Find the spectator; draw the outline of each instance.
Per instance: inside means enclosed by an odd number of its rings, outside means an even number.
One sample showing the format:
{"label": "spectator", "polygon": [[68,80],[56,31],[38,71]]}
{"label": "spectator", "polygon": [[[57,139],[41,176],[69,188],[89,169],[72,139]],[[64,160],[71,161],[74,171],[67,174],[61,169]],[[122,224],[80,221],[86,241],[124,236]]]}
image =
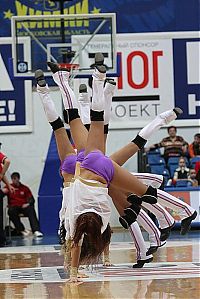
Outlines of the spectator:
{"label": "spectator", "polygon": [[192,158],[196,156],[200,156],[200,133],[198,133],[194,135],[194,139],[193,144],[192,142],[189,146],[189,152],[190,158]]}
{"label": "spectator", "polygon": [[189,168],[186,167],[186,165],[184,157],[180,157],[179,162],[179,167],[175,170],[173,178],[173,184],[176,184],[176,181],[179,180],[183,179],[185,179],[183,180],[188,179],[189,175]]}
{"label": "spectator", "polygon": [[200,185],[200,161],[197,161],[195,164],[196,178],[198,182],[198,185]]}
{"label": "spectator", "polygon": [[9,205],[8,214],[11,220],[15,226],[16,230],[24,236],[25,236],[29,235],[29,231],[24,228],[24,226],[20,220],[19,214],[23,214],[25,216],[29,218],[31,228],[33,233],[35,237],[43,237],[43,235],[40,231],[39,222],[37,218],[36,213],[34,207],[34,203],[35,201],[31,191],[28,187],[20,182],[20,175],[18,172],[15,172],[11,174],[12,183],[11,185],[15,188],[15,193],[10,193],[6,187],[3,191],[8,194],[8,203]]}
{"label": "spectator", "polygon": [[169,136],[162,139],[161,142],[160,142],[149,147],[147,150],[164,147],[164,157],[167,163],[169,157],[176,156],[183,156],[187,153],[188,143],[182,138],[184,137],[178,136],[176,135],[177,131],[177,129],[175,126],[171,126],[167,128]]}
{"label": "spectator", "polygon": [[197,187],[198,185],[198,180],[196,178],[196,170],[194,169],[190,169],[189,172],[188,180],[191,182],[193,187]]}
{"label": "spectator", "polygon": [[[10,188],[10,185],[5,175],[5,174],[8,169],[10,165],[10,160],[7,158],[5,154],[3,154],[0,150],[0,247],[2,247],[6,245],[6,241],[3,222],[3,200],[4,194],[2,190],[1,189],[1,181],[2,181],[6,184],[8,189],[12,192],[12,188]],[[0,146],[1,148],[1,144],[0,142]]]}
{"label": "spectator", "polygon": [[0,166],[1,164],[0,173],[0,180],[1,182],[6,172],[10,165],[10,160],[5,156],[7,155],[3,154],[0,150]]}

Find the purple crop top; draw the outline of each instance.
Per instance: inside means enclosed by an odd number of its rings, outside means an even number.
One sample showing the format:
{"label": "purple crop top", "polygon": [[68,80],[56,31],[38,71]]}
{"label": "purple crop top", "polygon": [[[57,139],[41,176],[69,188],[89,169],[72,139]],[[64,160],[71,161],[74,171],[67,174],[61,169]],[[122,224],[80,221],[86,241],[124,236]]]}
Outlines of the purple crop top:
{"label": "purple crop top", "polygon": [[81,168],[87,169],[102,177],[106,180],[107,184],[109,185],[112,180],[114,173],[114,167],[112,162],[110,158],[106,156],[100,151],[93,151],[86,155],[81,165]]}
{"label": "purple crop top", "polygon": [[61,169],[62,171],[67,173],[70,174],[75,174],[76,161],[77,162],[82,162],[84,159],[84,151],[86,150],[82,149],[84,150],[80,150],[78,154],[76,155],[73,154],[66,157],[62,163],[61,165]]}

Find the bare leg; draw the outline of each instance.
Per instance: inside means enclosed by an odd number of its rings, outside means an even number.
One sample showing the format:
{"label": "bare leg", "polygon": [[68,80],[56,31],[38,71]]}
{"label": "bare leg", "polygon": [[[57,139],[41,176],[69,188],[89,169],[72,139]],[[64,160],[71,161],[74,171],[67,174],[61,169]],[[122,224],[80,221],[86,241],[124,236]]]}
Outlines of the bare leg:
{"label": "bare leg", "polygon": [[70,142],[65,128],[57,112],[54,104],[52,100],[50,95],[48,86],[45,81],[44,75],[42,71],[43,70],[37,70],[35,74],[36,79],[38,84],[37,85],[37,91],[41,99],[45,113],[46,116],[48,121],[51,125],[54,131],[55,138],[56,140],[57,148],[60,160],[63,161],[67,155],[71,154],[75,154],[75,152]]}
{"label": "bare leg", "polygon": [[114,169],[114,174],[111,184],[112,182],[112,185],[124,191],[133,193],[141,197],[141,196],[145,194],[148,188],[147,186],[142,183],[133,175],[126,170],[124,169],[114,162],[113,161]]}
{"label": "bare leg", "polygon": [[130,158],[136,153],[138,152],[139,148],[135,143],[131,142],[116,152],[111,155],[110,158],[114,161],[119,165],[121,166]]}
{"label": "bare leg", "polygon": [[174,108],[173,110],[169,110],[164,112],[160,114],[140,131],[134,140],[127,145],[110,156],[111,159],[121,166],[131,157],[140,149],[144,146],[147,140],[154,134],[163,126],[170,123],[172,121],[177,118],[178,115],[182,113],[181,109],[179,108]]}

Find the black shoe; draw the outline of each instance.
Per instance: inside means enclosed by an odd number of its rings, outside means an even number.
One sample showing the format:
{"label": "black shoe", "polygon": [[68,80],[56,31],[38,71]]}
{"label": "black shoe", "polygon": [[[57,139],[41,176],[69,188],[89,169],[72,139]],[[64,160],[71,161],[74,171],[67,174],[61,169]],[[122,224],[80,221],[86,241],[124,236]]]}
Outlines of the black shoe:
{"label": "black shoe", "polygon": [[160,236],[160,240],[163,241],[167,240],[169,237],[172,229],[175,225],[175,220],[174,223],[169,227],[162,229],[160,229],[161,235]]}
{"label": "black shoe", "polygon": [[132,266],[134,268],[142,268],[143,267],[145,263],[149,263],[153,261],[153,257],[150,258],[145,260],[138,260],[137,263]]}
{"label": "black shoe", "polygon": [[51,62],[47,62],[47,64],[53,73],[55,73],[60,70],[59,65],[56,63]]}
{"label": "black shoe", "polygon": [[95,66],[99,65],[103,65],[104,61],[104,57],[102,53],[98,52],[100,53],[95,53]]}
{"label": "black shoe", "polygon": [[51,62],[47,62],[47,64],[51,70],[53,74],[54,73],[55,73],[59,71],[65,71],[70,72],[70,69],[66,68],[60,67],[59,66],[57,63]]}
{"label": "black shoe", "polygon": [[156,252],[158,249],[166,244],[166,242],[163,243],[162,242],[160,246],[149,246],[151,247],[147,250],[146,255],[147,256]]}
{"label": "black shoe", "polygon": [[183,235],[184,235],[189,232],[190,228],[191,228],[191,224],[192,220],[194,220],[196,218],[197,214],[196,210],[192,215],[186,218],[181,221],[181,230],[180,234]]}
{"label": "black shoe", "polygon": [[106,73],[106,67],[103,65],[95,65],[95,68],[101,73]]}
{"label": "black shoe", "polygon": [[177,116],[177,117],[184,112],[183,111],[181,108],[177,107],[176,106],[173,110]]}
{"label": "black shoe", "polygon": [[43,71],[40,69],[39,69],[35,71],[35,78],[37,82],[37,84],[41,87],[45,87],[46,85],[46,83]]}
{"label": "black shoe", "polygon": [[79,89],[79,93],[87,93],[87,88],[86,84],[80,84]]}
{"label": "black shoe", "polygon": [[106,78],[104,82],[104,88],[107,82],[108,83],[113,85],[116,86],[116,81],[112,78]]}

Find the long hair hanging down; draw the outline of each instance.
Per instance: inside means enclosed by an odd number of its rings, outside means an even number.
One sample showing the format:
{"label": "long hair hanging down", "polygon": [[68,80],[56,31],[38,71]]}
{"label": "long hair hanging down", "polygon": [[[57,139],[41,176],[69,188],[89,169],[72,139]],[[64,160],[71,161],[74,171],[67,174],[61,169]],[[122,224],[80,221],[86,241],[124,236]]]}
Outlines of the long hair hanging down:
{"label": "long hair hanging down", "polygon": [[84,235],[83,242],[81,248],[80,264],[81,263],[85,263],[86,264],[94,263],[98,260],[100,256],[106,247],[109,245],[111,236],[111,230],[109,224],[108,225],[106,229],[103,233],[102,235],[101,230],[101,228],[103,224],[102,221],[101,217],[97,214],[92,212],[88,212],[81,215],[77,218],[74,237],[73,241],[76,246]]}

